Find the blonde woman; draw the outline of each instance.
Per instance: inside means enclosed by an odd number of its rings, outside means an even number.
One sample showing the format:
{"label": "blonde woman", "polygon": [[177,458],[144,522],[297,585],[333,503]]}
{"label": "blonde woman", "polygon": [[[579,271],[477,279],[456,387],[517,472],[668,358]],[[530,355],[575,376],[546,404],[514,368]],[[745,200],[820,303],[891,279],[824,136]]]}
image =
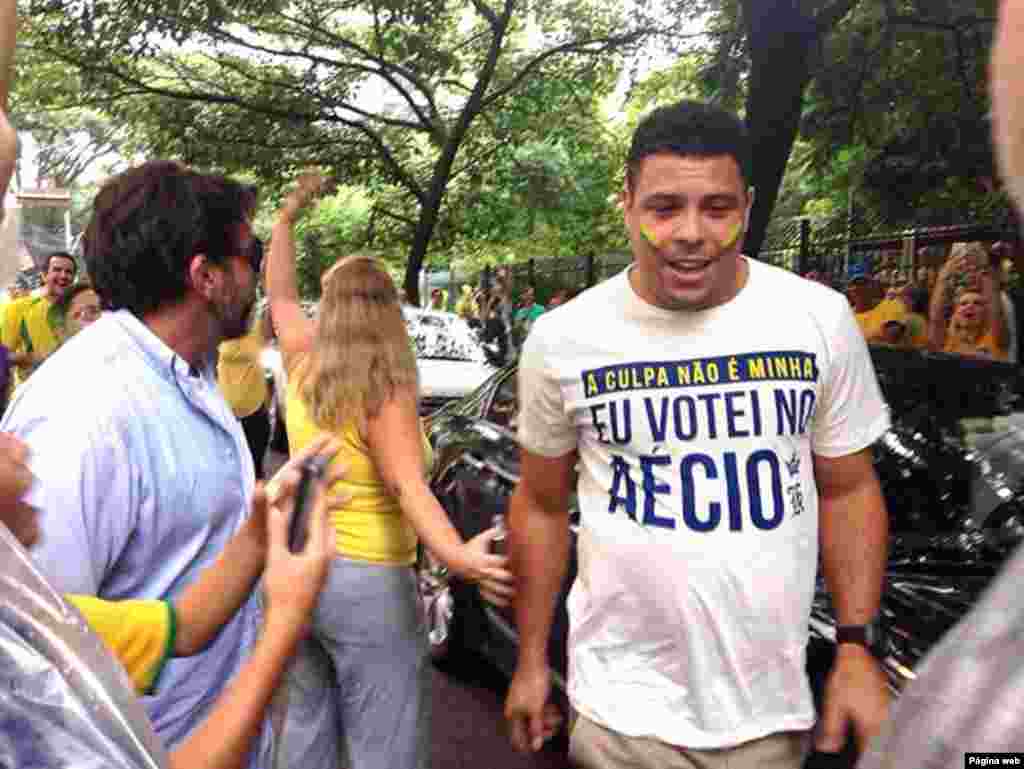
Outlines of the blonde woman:
{"label": "blonde woman", "polygon": [[1004,360],[1009,357],[1010,337],[1001,295],[988,250],[980,242],[961,242],[953,244],[949,257],[938,276],[929,311],[929,346],[932,350]]}
{"label": "blonde woman", "polygon": [[992,330],[990,319],[992,307],[998,307],[999,303],[981,291],[966,285],[956,292],[952,316],[950,320],[943,347],[943,351],[957,354],[990,358],[1003,361],[1008,360],[1008,350]]}
{"label": "blonde woman", "polygon": [[[432,454],[417,413],[417,368],[395,285],[379,262],[362,254],[341,259],[323,275],[318,317],[312,322],[301,311],[296,287],[292,225],[300,210],[318,193],[323,181],[308,173],[284,202],[273,229],[268,268],[268,289],[273,317],[289,381],[287,424],[291,451],[298,451],[324,429],[341,441],[336,461],[346,464],[346,478],[339,486],[352,499],[332,516],[338,550],[314,616],[312,640],[288,677],[288,713],[278,749],[285,766],[334,767],[338,756],[332,745],[339,728],[348,765],[361,768],[414,769],[429,761],[429,663],[413,567],[419,540],[454,573],[478,585],[489,600],[504,605],[512,596],[512,577],[505,558],[488,552],[496,533],[493,529],[465,543],[430,490],[426,477]],[[336,686],[324,692],[324,677]]]}

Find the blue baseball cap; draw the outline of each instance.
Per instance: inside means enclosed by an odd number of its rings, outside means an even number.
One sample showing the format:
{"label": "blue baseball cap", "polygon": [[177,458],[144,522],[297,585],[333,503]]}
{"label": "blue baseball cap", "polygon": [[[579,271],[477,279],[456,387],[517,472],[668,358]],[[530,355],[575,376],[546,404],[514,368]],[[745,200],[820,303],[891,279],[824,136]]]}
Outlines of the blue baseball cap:
{"label": "blue baseball cap", "polygon": [[871,275],[868,265],[861,263],[854,263],[849,266],[847,274],[847,282],[852,283],[859,280],[868,280],[871,276]]}

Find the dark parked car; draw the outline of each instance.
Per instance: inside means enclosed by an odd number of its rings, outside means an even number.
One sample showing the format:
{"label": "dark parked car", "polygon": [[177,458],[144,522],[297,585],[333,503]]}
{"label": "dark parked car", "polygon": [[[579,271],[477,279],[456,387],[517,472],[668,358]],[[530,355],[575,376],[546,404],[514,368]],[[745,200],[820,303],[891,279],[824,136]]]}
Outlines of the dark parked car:
{"label": "dark parked car", "polygon": [[[1017,366],[939,354],[927,354],[881,347],[871,350],[882,388],[891,409],[893,428],[875,445],[875,462],[890,513],[891,544],[882,608],[889,639],[884,664],[893,691],[901,690],[924,653],[965,613],[1024,534],[1024,400],[1024,387]],[[514,437],[517,409],[515,368],[511,365],[496,374],[471,396],[436,413],[428,430],[436,452],[433,489],[463,537],[470,537],[490,526],[494,516],[504,514],[508,496],[518,477],[518,448]],[[446,576],[426,555],[419,568],[435,658],[472,648],[511,674],[516,658],[517,636],[512,612],[485,604],[475,590]],[[817,696],[832,659],[835,623],[823,582],[820,578],[811,618],[808,670]],[[549,656],[558,687],[566,669],[567,612],[564,601],[575,572],[575,550],[572,546],[569,577],[558,605]]]}

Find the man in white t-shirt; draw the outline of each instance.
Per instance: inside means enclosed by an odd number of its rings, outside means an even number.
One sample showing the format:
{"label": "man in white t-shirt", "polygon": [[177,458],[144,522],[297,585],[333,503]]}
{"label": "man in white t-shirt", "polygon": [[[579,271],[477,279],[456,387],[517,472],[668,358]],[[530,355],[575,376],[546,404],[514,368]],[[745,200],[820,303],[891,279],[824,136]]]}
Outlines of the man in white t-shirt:
{"label": "man in white t-shirt", "polygon": [[546,648],[569,545],[568,502],[579,465],[579,571],[570,596],[569,694],[575,718],[570,737],[570,756],[582,767],[799,767],[816,718],[805,670],[805,646],[819,550],[843,635],[828,679],[816,749],[836,752],[851,729],[861,745],[876,732],[889,707],[885,678],[867,645],[879,602],[888,541],[887,515],[869,449],[890,424],[865,343],[845,298],[832,290],[740,254],[754,192],[749,187],[750,152],[745,130],[737,117],[706,104],[685,102],[653,111],[637,128],[629,155],[623,205],[634,258],[632,267],[537,319],[523,349],[519,371],[521,478],[510,505],[510,546],[520,582],[517,608],[521,651],[505,709],[515,746],[537,750],[547,734],[542,708],[550,692]]}

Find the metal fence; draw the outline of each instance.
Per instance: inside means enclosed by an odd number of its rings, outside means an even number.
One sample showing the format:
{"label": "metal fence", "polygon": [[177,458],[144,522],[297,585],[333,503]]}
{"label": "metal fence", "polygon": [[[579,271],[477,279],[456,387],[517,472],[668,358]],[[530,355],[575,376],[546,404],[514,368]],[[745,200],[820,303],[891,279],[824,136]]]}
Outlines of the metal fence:
{"label": "metal fence", "polygon": [[814,270],[838,279],[853,262],[866,262],[876,265],[885,262],[910,270],[922,265],[935,266],[943,260],[952,242],[975,240],[989,242],[1004,239],[1016,239],[1019,228],[1011,207],[1003,200],[986,198],[974,205],[940,212],[920,212],[911,219],[889,220],[878,214],[856,209],[821,218],[802,217],[772,222],[759,255],[760,259],[802,273]]}
{"label": "metal fence", "polygon": [[[1010,207],[1002,203],[986,201],[952,214],[947,212],[922,214],[913,222],[887,220],[880,216],[855,210],[824,218],[801,217],[771,222],[758,259],[804,274],[812,270],[821,272],[838,284],[852,263],[867,263],[875,267],[885,266],[897,268],[908,274],[919,266],[939,266],[954,242],[976,240],[986,242],[1018,238],[1019,226]],[[629,252],[614,252],[603,255],[587,255],[572,259],[533,259],[510,266],[513,282],[513,296],[529,285],[535,288],[538,302],[545,303],[560,288],[575,292],[593,285],[626,267],[633,260]],[[492,279],[491,267],[481,271],[452,277],[449,292],[453,304],[463,285],[489,285]]]}

